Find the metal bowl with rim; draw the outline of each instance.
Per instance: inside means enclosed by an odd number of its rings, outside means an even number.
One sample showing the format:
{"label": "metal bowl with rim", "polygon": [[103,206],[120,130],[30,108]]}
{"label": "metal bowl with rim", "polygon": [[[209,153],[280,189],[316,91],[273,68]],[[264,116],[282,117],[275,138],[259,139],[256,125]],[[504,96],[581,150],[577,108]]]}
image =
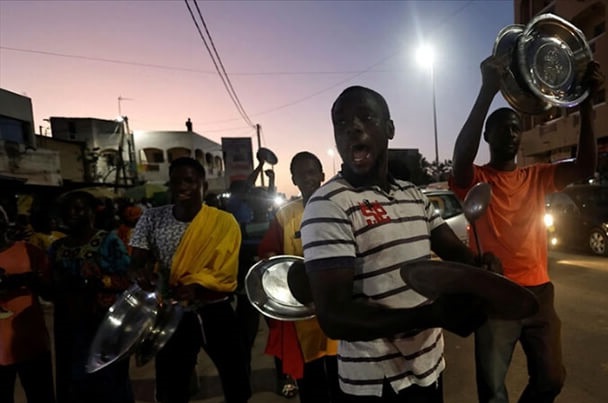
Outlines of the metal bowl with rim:
{"label": "metal bowl with rim", "polygon": [[174,304],[161,303],[156,293],[144,291],[138,285],[134,285],[124,292],[110,308],[101,323],[91,344],[86,369],[89,373],[95,372],[135,352],[137,365],[144,365],[158,352],[174,332],[183,312],[181,308]]}
{"label": "metal bowl with rim", "polygon": [[245,278],[245,289],[249,300],[253,306],[265,316],[278,320],[289,321],[306,320],[315,316],[313,303],[303,304],[296,299],[291,290],[288,281],[288,276],[290,269],[294,263],[302,263],[303,257],[288,255],[278,255],[263,260],[257,263],[250,268]]}
{"label": "metal bowl with rim", "polygon": [[166,343],[170,339],[178,325],[184,313],[184,308],[176,302],[170,303],[159,303],[157,312],[154,324],[148,328],[135,347],[135,361],[137,366],[143,366],[153,359],[158,352]]}
{"label": "metal bowl with rim", "polygon": [[510,106],[520,112],[532,115],[541,114],[550,109],[552,105],[548,102],[538,97],[535,93],[531,91],[523,76],[521,75],[517,56],[517,45],[520,38],[524,31],[525,26],[520,24],[514,24],[504,27],[498,34],[493,47],[493,55],[501,64],[500,68],[504,69],[504,73],[501,78],[501,85],[500,89],[503,96]]}
{"label": "metal bowl with rim", "polygon": [[562,107],[572,107],[577,105],[587,97],[589,93],[583,82],[587,66],[593,59],[593,55],[582,31],[568,21],[556,15],[548,13],[533,18],[522,33],[517,44],[517,57],[520,72],[531,90],[537,97],[555,106]]}

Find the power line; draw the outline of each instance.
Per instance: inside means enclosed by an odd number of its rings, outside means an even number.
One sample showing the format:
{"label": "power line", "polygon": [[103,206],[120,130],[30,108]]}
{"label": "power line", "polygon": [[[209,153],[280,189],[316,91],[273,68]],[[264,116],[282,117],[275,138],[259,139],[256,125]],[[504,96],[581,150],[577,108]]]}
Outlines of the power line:
{"label": "power line", "polygon": [[216,74],[215,72],[189,68],[184,67],[155,64],[138,62],[134,62],[116,59],[112,59],[88,56],[47,51],[32,49],[10,47],[0,46],[0,49],[17,52],[37,54],[59,57],[78,59],[92,61],[102,62],[115,64],[128,65],[140,67],[146,67],[167,70],[185,71],[189,72],[207,74]]}
{"label": "power line", "polygon": [[251,130],[253,129],[249,126],[239,126],[241,127],[236,127],[220,129],[213,129],[209,130],[205,129],[202,129],[203,132],[208,133],[212,132],[215,133],[224,132],[235,131],[239,131],[247,129],[247,130]]}
{"label": "power line", "polygon": [[[218,65],[218,61],[221,62],[219,58],[219,54],[214,54],[211,50],[191,8],[187,0],[184,0],[189,12],[198,32],[200,37],[204,43],[205,47],[211,58],[215,68],[226,90],[237,110],[245,122],[250,126],[254,126],[253,122],[249,118],[242,106],[234,89],[229,81],[227,75],[224,75]],[[202,20],[202,15],[195,0],[194,2],[199,12],[200,17]],[[216,61],[216,56],[218,60]]]}
{"label": "power line", "polygon": [[[141,67],[153,68],[165,70],[180,71],[210,75],[216,75],[217,71],[204,70],[185,67],[129,61],[117,59],[112,59],[65,53],[23,48],[0,46],[2,50],[24,53],[37,54],[50,56],[77,59],[100,62]],[[279,71],[257,72],[230,72],[234,76],[273,76],[306,75],[339,75],[360,73],[362,71],[356,70],[315,71],[304,71]],[[373,70],[374,73],[394,73],[402,70],[397,69],[385,69],[381,70]]]}
{"label": "power line", "polygon": [[194,0],[194,3],[206,33],[209,39],[211,45],[216,56],[224,76],[240,108],[240,109],[247,119],[246,120],[253,126],[254,126],[245,111],[236,93],[232,84],[229,76],[225,69],[224,65],[216,48],[201,11],[198,5],[198,1]]}
{"label": "power line", "polygon": [[[349,77],[306,96],[279,106],[263,111],[255,113],[256,116],[268,114],[298,104],[316,96],[326,92],[338,86],[348,82],[364,74],[371,72],[375,72],[378,70],[371,70],[399,54],[402,50],[399,50],[388,55],[377,62],[369,66],[365,69],[357,72]],[[434,28],[427,33],[430,35],[441,28],[451,19],[463,11],[473,3],[473,0],[469,0],[451,13],[444,17],[436,24],[434,24]],[[211,122],[208,123],[218,123],[231,121],[235,119],[229,119],[231,120],[226,120]]]}
{"label": "power line", "polygon": [[[387,56],[363,70],[355,71],[312,71],[290,72],[265,72],[243,73],[230,73],[233,75],[308,75],[353,74],[349,77],[308,95],[293,101],[255,114],[256,116],[267,114],[298,104],[323,93],[352,80],[366,73],[390,73],[400,70],[371,70],[379,65],[399,54],[401,49]],[[212,72],[188,68],[144,63],[132,62],[118,60],[66,54],[28,49],[0,46],[0,49],[22,52],[80,59],[112,63],[148,67],[169,70],[177,70],[207,74],[216,74]],[[475,3],[473,0],[469,0],[451,13],[442,18],[438,23],[432,25],[435,27],[426,34],[431,35],[440,29],[451,19],[471,5]],[[201,37],[216,66],[216,70],[223,82],[225,87],[227,87],[210,50],[199,26],[187,1],[185,0],[187,7]],[[230,122],[238,119],[225,119],[211,122],[207,124]],[[249,118],[244,119],[248,125],[254,126]],[[226,88],[229,93],[232,100],[232,93]],[[237,105],[237,110],[240,110]]]}

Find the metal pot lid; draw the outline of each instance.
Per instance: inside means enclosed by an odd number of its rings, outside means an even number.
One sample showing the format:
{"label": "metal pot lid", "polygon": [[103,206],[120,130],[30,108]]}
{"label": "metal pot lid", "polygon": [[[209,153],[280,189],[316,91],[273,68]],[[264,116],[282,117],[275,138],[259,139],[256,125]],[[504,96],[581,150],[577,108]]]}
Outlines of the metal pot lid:
{"label": "metal pot lid", "polygon": [[135,361],[137,366],[143,366],[153,359],[160,350],[172,336],[182,318],[184,311],[181,305],[174,303],[166,303],[164,304],[159,304],[154,324],[145,331],[135,347]]}
{"label": "metal pot lid", "polygon": [[92,373],[101,369],[129,354],[144,334],[155,322],[157,307],[157,298],[155,292],[147,292],[135,285],[124,292],[108,310],[97,331],[90,348],[88,361],[86,365],[87,372]]}
{"label": "metal pot lid", "polygon": [[520,112],[533,115],[540,114],[550,109],[553,106],[545,100],[540,98],[530,89],[528,84],[522,76],[519,70],[519,64],[517,58],[517,44],[524,31],[525,26],[520,24],[514,24],[504,27],[498,34],[493,47],[493,55],[502,63],[501,67],[505,70],[501,80],[501,93],[511,107]]}
{"label": "metal pot lid", "polygon": [[280,255],[268,258],[257,263],[250,268],[245,278],[245,289],[249,300],[254,307],[264,315],[274,319],[286,321],[293,321],[309,319],[315,317],[314,307],[311,303],[306,305],[299,302],[291,291],[288,282],[288,276],[289,270],[293,263],[303,261],[303,257],[288,255]]}
{"label": "metal pot lid", "polygon": [[527,25],[518,42],[517,49],[520,72],[531,90],[536,96],[557,107],[572,107],[577,105],[588,96],[588,89],[582,84],[588,63],[593,60],[593,55],[582,31],[566,20],[553,14],[547,13],[536,17]]}
{"label": "metal pot lid", "polygon": [[454,262],[429,260],[409,263],[402,266],[400,273],[404,281],[414,290],[427,298],[436,299],[443,295],[451,295],[470,294],[481,298],[486,312],[490,317],[508,320],[519,320],[535,314],[539,310],[538,300],[532,292],[525,288],[502,276],[477,267]]}

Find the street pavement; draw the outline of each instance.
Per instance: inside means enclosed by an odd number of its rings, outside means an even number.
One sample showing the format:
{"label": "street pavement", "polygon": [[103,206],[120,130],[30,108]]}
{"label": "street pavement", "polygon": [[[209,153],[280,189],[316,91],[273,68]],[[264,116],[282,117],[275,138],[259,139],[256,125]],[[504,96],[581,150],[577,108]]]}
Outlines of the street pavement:
{"label": "street pavement", "polygon": [[[475,387],[472,337],[462,338],[446,332],[446,352],[447,368],[444,375],[444,383],[446,402],[468,403],[475,401]],[[253,393],[250,403],[300,403],[297,396],[291,399],[286,399],[275,393],[276,385],[275,381],[274,360],[263,353],[267,337],[267,329],[265,321],[261,320],[259,330],[252,353],[252,377],[251,381]],[[200,383],[200,390],[190,402],[194,403],[223,403],[222,391],[217,372],[209,357],[201,350],[198,359],[197,369]],[[154,403],[154,366],[153,361],[142,367],[135,366],[135,360],[131,359],[131,379],[137,403]],[[509,381],[510,387],[522,388],[526,380],[524,375],[525,371],[521,351],[516,351],[513,367],[509,375]],[[16,403],[26,403],[23,393],[18,384]],[[50,327],[51,308],[47,305],[47,321]]]}
{"label": "street pavement", "polygon": [[[556,289],[556,306],[563,323],[562,335],[565,363],[568,374],[565,387],[555,403],[587,403],[608,402],[608,388],[605,384],[608,374],[608,351],[605,347],[605,342],[608,338],[608,294],[604,289],[608,281],[608,259],[553,251],[550,256],[550,270]],[[446,403],[467,403],[476,402],[473,345],[473,337],[464,338],[445,332],[447,368],[444,373],[444,394]],[[265,323],[262,319],[252,354],[252,382],[253,396],[250,403],[299,403],[299,398],[286,399],[274,393],[275,389],[274,365],[272,358],[263,354],[267,335]],[[200,390],[191,402],[195,403],[223,403],[222,392],[216,370],[207,355],[201,350],[197,367],[200,383]],[[154,367],[152,363],[138,369],[132,364],[131,376],[138,403],[154,403]],[[527,383],[527,373],[524,356],[518,344],[506,379],[511,401],[516,401]],[[26,403],[23,393],[18,386],[16,403]]]}

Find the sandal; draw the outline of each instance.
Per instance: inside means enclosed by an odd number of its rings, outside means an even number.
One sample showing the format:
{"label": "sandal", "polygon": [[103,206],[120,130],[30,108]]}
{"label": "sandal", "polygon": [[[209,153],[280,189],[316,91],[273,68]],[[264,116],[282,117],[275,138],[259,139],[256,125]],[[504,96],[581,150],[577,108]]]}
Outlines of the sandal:
{"label": "sandal", "polygon": [[284,398],[289,399],[293,398],[294,397],[298,394],[298,388],[295,382],[291,377],[287,376],[283,379],[283,384],[279,394],[283,396]]}

